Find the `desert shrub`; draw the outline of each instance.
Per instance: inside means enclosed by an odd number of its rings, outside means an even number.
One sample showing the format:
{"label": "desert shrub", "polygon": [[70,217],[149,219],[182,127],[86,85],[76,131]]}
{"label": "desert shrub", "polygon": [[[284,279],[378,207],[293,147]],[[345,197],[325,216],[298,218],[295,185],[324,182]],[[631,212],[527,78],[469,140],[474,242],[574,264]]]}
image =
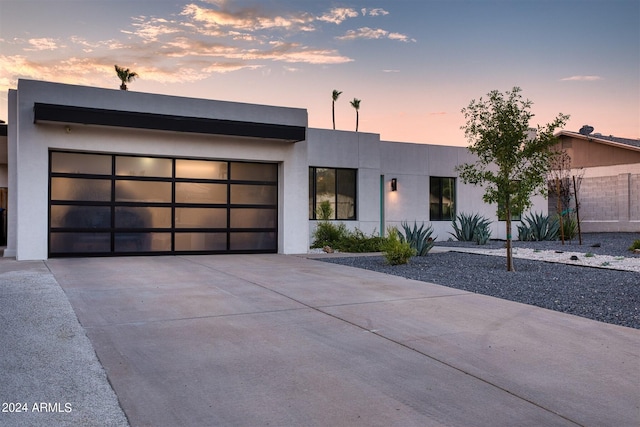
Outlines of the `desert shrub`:
{"label": "desert shrub", "polygon": [[426,256],[435,244],[435,238],[431,238],[434,229],[430,226],[426,227],[423,223],[419,228],[415,221],[413,227],[410,227],[405,221],[401,225],[404,231],[404,234],[399,232],[400,241],[409,243],[410,247],[415,250],[417,256]]}
{"label": "desert shrub", "polygon": [[367,235],[359,229],[356,228],[354,231],[348,231],[341,239],[334,248],[340,251],[345,252],[363,253],[366,252],[381,252],[384,239],[374,233]]}
{"label": "desert shrub", "polygon": [[532,241],[557,240],[559,232],[559,222],[557,217],[551,218],[550,216],[539,213],[529,213],[529,215],[523,218],[521,223],[518,227],[518,238],[522,241]]}
{"label": "desert shrub", "polygon": [[629,248],[630,251],[634,251],[640,249],[640,239],[636,240],[633,243]]}
{"label": "desert shrub", "polygon": [[311,248],[322,248],[326,246],[336,249],[340,241],[344,239],[348,234],[346,227],[343,223],[335,223],[327,221],[318,222],[317,226],[313,233],[314,241]]}
{"label": "desert shrub", "polygon": [[490,227],[491,221],[488,219],[478,214],[468,214],[460,213],[452,223],[454,233],[449,233],[452,235],[459,241],[473,241],[479,244],[485,244],[490,238],[491,234]]}
{"label": "desert shrub", "polygon": [[405,241],[401,241],[397,228],[393,227],[388,229],[387,236],[382,246],[383,252],[387,262],[391,265],[395,265],[406,264],[412,256],[416,253],[415,249],[411,248],[410,244]]}

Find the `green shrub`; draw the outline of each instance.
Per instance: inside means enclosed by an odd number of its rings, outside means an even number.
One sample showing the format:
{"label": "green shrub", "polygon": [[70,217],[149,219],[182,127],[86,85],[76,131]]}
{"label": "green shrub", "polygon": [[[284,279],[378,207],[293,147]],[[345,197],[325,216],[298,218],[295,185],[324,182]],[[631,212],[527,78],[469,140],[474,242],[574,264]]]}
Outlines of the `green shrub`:
{"label": "green shrub", "polygon": [[574,216],[566,215],[563,218],[563,222],[562,226],[563,234],[565,240],[572,240],[577,236],[578,232],[578,225],[577,221]]}
{"label": "green shrub", "polygon": [[415,249],[411,248],[410,243],[401,241],[397,228],[392,227],[388,229],[387,236],[382,247],[386,259],[389,264],[394,265],[406,264],[412,256],[416,253]]}
{"label": "green shrub", "polygon": [[640,249],[640,239],[636,240],[635,240],[633,244],[629,247],[629,250],[632,251]]}
{"label": "green shrub", "polygon": [[313,248],[323,248],[328,246],[335,250],[342,252],[354,252],[358,253],[369,252],[378,252],[382,251],[383,238],[374,234],[368,236],[360,230],[349,231],[343,223],[337,223],[326,221],[318,223],[313,235],[314,240],[311,246]]}
{"label": "green shrub", "polygon": [[313,233],[314,241],[311,248],[321,248],[328,246],[334,249],[337,249],[338,243],[345,238],[348,234],[346,227],[343,223],[335,223],[327,221],[318,222],[316,229]]}
{"label": "green shrub", "polygon": [[382,251],[382,246],[385,238],[375,235],[375,233],[369,236],[357,228],[351,232],[348,231],[341,239],[334,248],[342,252],[364,253],[367,252],[378,252]]}
{"label": "green shrub", "polygon": [[433,229],[431,226],[425,227],[424,223],[418,228],[416,221],[411,228],[405,221],[401,225],[404,230],[404,235],[399,232],[399,238],[401,242],[408,242],[411,248],[415,250],[417,256],[426,256],[433,247],[435,243],[435,238],[432,238]]}
{"label": "green shrub", "polygon": [[322,220],[324,221],[329,220],[332,218],[333,214],[333,210],[330,202],[326,200],[321,202],[319,207],[316,210],[316,216],[318,220]]}
{"label": "green shrub", "polygon": [[459,241],[473,241],[480,245],[480,244],[484,245],[489,240],[491,235],[490,224],[491,224],[490,220],[478,214],[468,215],[461,212],[452,223],[454,233],[449,233],[452,235]]}
{"label": "green shrub", "polygon": [[552,218],[550,216],[536,213],[529,213],[529,215],[523,218],[522,223],[518,227],[518,238],[522,241],[532,241],[557,240],[559,232],[559,223],[556,217]]}

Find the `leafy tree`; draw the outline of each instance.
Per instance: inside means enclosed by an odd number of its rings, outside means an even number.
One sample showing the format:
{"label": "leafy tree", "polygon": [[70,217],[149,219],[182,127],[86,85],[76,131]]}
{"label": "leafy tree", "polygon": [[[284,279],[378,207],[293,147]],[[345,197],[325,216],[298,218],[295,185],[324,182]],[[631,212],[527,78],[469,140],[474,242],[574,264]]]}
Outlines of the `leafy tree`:
{"label": "leafy tree", "polygon": [[521,213],[531,205],[531,197],[536,194],[546,194],[546,179],[553,153],[550,149],[557,142],[553,134],[556,129],[564,126],[569,117],[560,113],[551,123],[532,129],[528,125],[533,115],[530,111],[532,101],[522,99],[520,87],[515,87],[503,94],[495,90],[487,94],[487,99],[472,100],[468,107],[461,109],[467,123],[462,127],[469,142],[469,151],[477,156],[476,162],[463,164],[457,167],[463,182],[486,186],[483,200],[487,203],[498,203],[498,216],[506,218],[507,248],[507,271],[513,271],[511,224],[512,215]]}
{"label": "leafy tree", "polygon": [[352,106],[356,111],[356,132],[358,131],[359,117],[359,112],[360,104],[361,100],[355,98],[350,102]]}
{"label": "leafy tree", "polygon": [[336,127],[335,124],[335,103],[338,99],[342,92],[334,89],[332,93],[332,112],[333,126],[334,131]]}
{"label": "leafy tree", "polygon": [[119,79],[120,79],[122,83],[120,87],[121,90],[128,90],[126,83],[132,82],[139,75],[128,68],[122,68],[115,64],[115,70]]}

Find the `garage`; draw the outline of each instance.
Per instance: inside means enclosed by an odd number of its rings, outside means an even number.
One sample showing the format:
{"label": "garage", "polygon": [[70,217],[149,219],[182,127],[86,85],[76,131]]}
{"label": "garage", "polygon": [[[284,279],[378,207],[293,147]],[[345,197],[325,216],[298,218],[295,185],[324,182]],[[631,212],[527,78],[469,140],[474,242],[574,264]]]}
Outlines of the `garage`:
{"label": "garage", "polygon": [[278,251],[278,163],[270,163],[132,155],[128,154],[62,151],[49,150],[49,230],[48,253],[49,257],[72,256],[113,256],[163,254],[273,253]]}

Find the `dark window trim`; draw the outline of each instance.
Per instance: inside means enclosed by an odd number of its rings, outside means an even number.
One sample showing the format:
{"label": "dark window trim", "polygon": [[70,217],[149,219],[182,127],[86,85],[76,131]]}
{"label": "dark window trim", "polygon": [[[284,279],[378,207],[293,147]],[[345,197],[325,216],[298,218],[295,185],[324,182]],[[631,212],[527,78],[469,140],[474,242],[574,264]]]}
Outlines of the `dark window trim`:
{"label": "dark window trim", "polygon": [[[456,177],[438,176],[429,176],[429,217],[430,221],[450,221],[455,220],[456,216],[457,202],[457,181]],[[452,218],[444,218],[443,209],[443,202],[442,185],[440,185],[439,204],[439,211],[437,219],[431,216],[431,203],[430,199],[431,195],[431,179],[439,179],[441,184],[443,179],[453,180],[454,185],[453,206]]]}
{"label": "dark window trim", "polygon": [[289,125],[229,120],[162,114],[83,107],[42,103],[34,103],[34,123],[43,122],[53,122],[108,126],[141,129],[170,131],[190,133],[209,134],[284,140],[292,142],[302,141],[306,139],[306,127]]}
{"label": "dark window trim", "polygon": [[317,220],[317,213],[315,207],[317,203],[316,170],[319,169],[329,169],[335,171],[335,186],[334,190],[335,198],[334,203],[336,207],[338,204],[338,171],[341,170],[355,171],[355,179],[354,186],[355,184],[354,205],[354,218],[337,218],[337,208],[334,212],[334,217],[330,220],[339,221],[358,221],[358,168],[342,168],[319,166],[310,166],[309,169],[313,171],[312,192],[310,196],[312,199],[312,205],[314,208],[312,211],[312,218],[308,218],[311,220]]}

